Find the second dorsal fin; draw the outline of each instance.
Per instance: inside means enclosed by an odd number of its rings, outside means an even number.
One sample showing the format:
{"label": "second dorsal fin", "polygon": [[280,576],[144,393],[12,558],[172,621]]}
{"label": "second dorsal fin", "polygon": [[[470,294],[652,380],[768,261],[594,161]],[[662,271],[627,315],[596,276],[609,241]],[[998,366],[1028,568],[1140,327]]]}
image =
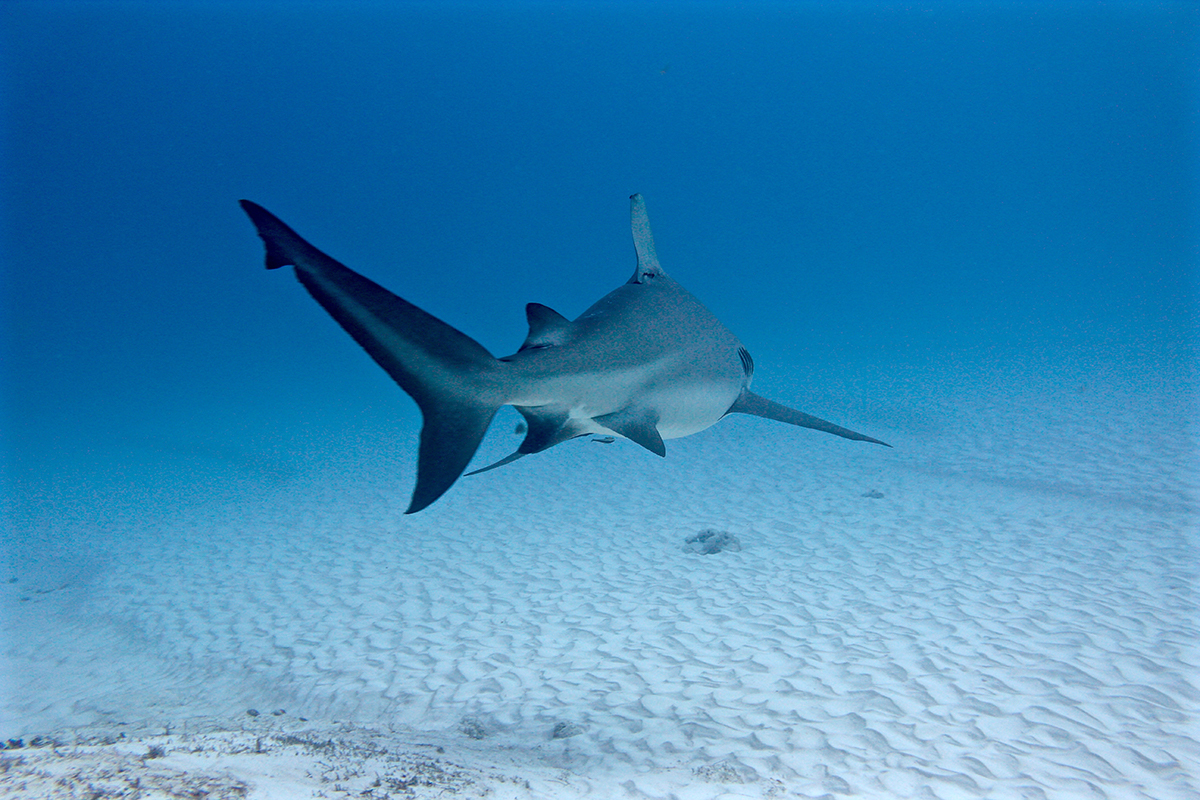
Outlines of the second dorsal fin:
{"label": "second dorsal fin", "polygon": [[529,303],[526,307],[526,314],[529,326],[529,333],[519,350],[561,345],[568,339],[572,323],[560,314],[546,306],[538,303]]}

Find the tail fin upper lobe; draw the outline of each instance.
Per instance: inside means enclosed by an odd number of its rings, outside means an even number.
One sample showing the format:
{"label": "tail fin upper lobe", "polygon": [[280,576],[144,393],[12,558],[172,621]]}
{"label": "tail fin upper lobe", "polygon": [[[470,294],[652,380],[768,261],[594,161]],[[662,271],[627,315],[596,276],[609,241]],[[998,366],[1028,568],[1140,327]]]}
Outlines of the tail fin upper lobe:
{"label": "tail fin upper lobe", "polygon": [[501,363],[475,340],[322,253],[267,210],[245,199],[239,203],[255,225],[266,246],[266,267],[272,270],[289,264],[310,294],[417,403],[423,415],[416,486],[407,513],[420,511],[438,499],[461,475],[478,447],[494,415],[503,403],[503,393],[499,391]]}

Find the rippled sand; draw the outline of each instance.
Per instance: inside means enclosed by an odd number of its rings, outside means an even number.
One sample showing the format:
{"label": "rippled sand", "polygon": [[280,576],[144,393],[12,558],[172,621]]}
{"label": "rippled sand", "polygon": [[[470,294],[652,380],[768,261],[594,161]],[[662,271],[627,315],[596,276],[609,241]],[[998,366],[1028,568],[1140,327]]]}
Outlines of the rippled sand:
{"label": "rippled sand", "polygon": [[[383,447],[365,441],[326,464],[272,482],[245,476],[229,496],[182,503],[171,513],[111,523],[122,539],[91,578],[59,587],[19,573],[3,589],[8,618],[3,738],[21,737],[26,748],[8,751],[0,789],[66,798],[65,774],[143,776],[146,786],[210,778],[228,796],[406,796],[779,797],[1182,798],[1195,796],[1197,686],[1195,449],[1179,432],[1190,401],[1181,381],[1105,375],[1037,381],[1015,374],[957,383],[914,374],[925,395],[831,416],[894,443],[890,451],[749,419],[731,419],[701,436],[670,442],[666,461],[627,445],[576,442],[462,483],[429,511],[406,518],[411,430]],[[742,550],[705,555],[684,552],[684,539],[708,527],[735,534]],[[516,440],[499,426],[487,447],[502,455]]]}

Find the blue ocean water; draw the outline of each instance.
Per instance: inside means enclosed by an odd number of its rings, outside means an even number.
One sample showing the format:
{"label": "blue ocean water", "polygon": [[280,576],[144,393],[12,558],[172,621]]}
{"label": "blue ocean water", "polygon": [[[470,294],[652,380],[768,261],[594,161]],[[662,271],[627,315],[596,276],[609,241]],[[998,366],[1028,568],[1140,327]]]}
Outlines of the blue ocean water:
{"label": "blue ocean water", "polygon": [[[536,300],[572,318],[632,271],[627,197],[644,193],[663,266],[732,329],[755,355],[761,392],[902,446],[950,423],[904,410],[923,376],[1032,375],[1071,391],[1097,390],[1086,374],[1159,389],[1175,419],[1131,420],[1174,433],[1195,464],[1198,294],[1197,9],[1193,3],[547,3],[13,2],[0,5],[3,141],[0,149],[4,556],[2,580],[79,586],[106,568],[113,519],[169,520],[178,507],[279,483],[363,446],[362,436],[416,424],[416,409],[286,273],[263,270],[261,243],[235,201],[247,197],[272,210],[326,252],[471,335],[498,356],[515,350],[525,336],[524,303]],[[1009,481],[1073,481],[1049,468],[1024,475],[1008,451],[969,466]],[[1186,481],[1154,497],[1195,516]],[[378,445],[413,457],[412,436]]]}

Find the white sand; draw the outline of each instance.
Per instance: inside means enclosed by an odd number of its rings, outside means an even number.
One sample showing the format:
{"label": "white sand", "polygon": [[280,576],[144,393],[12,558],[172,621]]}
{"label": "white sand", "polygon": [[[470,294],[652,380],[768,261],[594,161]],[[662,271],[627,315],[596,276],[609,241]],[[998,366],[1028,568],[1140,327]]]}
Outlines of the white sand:
{"label": "white sand", "polygon": [[[82,797],[83,787],[139,783],[143,797],[172,797],[201,788],[213,797],[575,797],[1184,798],[1198,795],[1195,442],[1181,437],[1180,418],[1193,413],[1185,375],[1030,368],[1001,375],[946,365],[935,371],[849,376],[847,391],[888,402],[838,409],[835,392],[796,404],[894,442],[890,451],[750,419],[732,419],[697,437],[670,442],[665,462],[628,445],[576,442],[460,484],[428,512],[405,518],[414,450],[410,430],[336,454],[337,462],[273,483],[244,474],[236,492],[153,515],[128,512],[105,532],[122,536],[89,581],[12,566],[18,582],[4,585],[6,692],[0,736],[58,741],[59,746],[6,751],[0,789],[16,797]],[[684,554],[684,538],[708,527],[740,538],[741,552]],[[502,455],[517,441],[500,423],[479,459]]]}

